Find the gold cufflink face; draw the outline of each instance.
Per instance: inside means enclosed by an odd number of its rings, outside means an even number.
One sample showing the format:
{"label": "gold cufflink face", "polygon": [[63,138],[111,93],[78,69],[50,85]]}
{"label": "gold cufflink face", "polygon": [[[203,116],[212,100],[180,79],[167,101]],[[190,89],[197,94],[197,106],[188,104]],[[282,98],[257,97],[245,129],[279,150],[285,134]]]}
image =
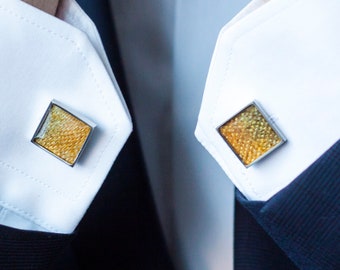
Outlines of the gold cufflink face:
{"label": "gold cufflink face", "polygon": [[247,167],[252,165],[286,142],[286,138],[273,123],[271,123],[268,117],[262,108],[255,102],[253,102],[219,127],[217,130],[242,163]]}
{"label": "gold cufflink face", "polygon": [[32,139],[33,143],[69,165],[74,166],[83,150],[93,130],[94,125],[85,121],[62,107],[58,102],[52,101],[44,115]]}

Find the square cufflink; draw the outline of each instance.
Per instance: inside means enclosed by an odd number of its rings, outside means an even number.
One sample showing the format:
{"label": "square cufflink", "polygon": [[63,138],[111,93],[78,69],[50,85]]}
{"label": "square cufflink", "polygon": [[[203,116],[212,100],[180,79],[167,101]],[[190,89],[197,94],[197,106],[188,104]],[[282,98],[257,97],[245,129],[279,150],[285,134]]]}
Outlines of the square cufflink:
{"label": "square cufflink", "polygon": [[287,141],[285,137],[278,128],[269,118],[263,109],[254,101],[228,120],[223,124],[217,128],[219,133],[245,167],[249,167],[266,156]]}
{"label": "square cufflink", "polygon": [[92,133],[95,126],[92,122],[70,112],[70,110],[66,110],[59,102],[53,100],[49,105],[31,141],[36,145],[54,156],[69,165],[74,166],[84,149]]}

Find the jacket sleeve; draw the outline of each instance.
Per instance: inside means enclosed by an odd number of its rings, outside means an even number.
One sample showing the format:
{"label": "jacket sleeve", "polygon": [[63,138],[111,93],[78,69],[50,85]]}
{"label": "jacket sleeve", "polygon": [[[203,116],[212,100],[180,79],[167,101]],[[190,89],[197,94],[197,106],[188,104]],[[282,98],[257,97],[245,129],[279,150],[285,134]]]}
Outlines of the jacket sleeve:
{"label": "jacket sleeve", "polygon": [[238,190],[236,195],[239,202],[247,209],[266,232],[293,262],[297,265],[299,269],[318,269],[322,270],[335,269],[340,269],[340,141],[339,141],[330,149],[288,186],[266,202],[254,202],[248,201]]}
{"label": "jacket sleeve", "polygon": [[15,229],[4,226],[0,226],[0,269],[48,269],[49,267],[62,251],[67,247],[73,236],[74,235],[49,233],[32,231],[27,231]]}

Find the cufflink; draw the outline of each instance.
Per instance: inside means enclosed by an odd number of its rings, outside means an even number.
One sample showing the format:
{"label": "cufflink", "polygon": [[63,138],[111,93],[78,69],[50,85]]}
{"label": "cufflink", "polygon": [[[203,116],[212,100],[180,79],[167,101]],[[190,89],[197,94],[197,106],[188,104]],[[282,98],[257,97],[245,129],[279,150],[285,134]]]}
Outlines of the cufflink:
{"label": "cufflink", "polygon": [[92,133],[95,126],[92,122],[70,112],[70,110],[66,110],[59,102],[53,100],[49,105],[31,141],[36,145],[72,167],[74,166],[84,149]]}
{"label": "cufflink", "polygon": [[228,120],[223,124],[217,128],[219,133],[245,167],[249,167],[269,154],[287,141],[285,137],[275,124],[270,120],[268,116],[258,103],[254,101]]}

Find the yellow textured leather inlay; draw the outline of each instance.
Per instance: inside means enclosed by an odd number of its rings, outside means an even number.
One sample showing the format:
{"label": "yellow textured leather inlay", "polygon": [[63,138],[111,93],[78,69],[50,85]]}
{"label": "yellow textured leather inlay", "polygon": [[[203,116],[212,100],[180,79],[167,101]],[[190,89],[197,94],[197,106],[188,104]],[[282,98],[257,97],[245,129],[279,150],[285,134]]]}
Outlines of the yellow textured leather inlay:
{"label": "yellow textured leather inlay", "polygon": [[60,107],[54,104],[52,104],[46,117],[39,130],[33,139],[34,142],[45,149],[66,162],[70,165],[74,165],[91,132],[92,127]]}
{"label": "yellow textured leather inlay", "polygon": [[255,105],[251,104],[235,116],[218,128],[219,132],[244,165],[248,166],[274,148],[278,145],[283,142],[283,139],[278,135]]}

